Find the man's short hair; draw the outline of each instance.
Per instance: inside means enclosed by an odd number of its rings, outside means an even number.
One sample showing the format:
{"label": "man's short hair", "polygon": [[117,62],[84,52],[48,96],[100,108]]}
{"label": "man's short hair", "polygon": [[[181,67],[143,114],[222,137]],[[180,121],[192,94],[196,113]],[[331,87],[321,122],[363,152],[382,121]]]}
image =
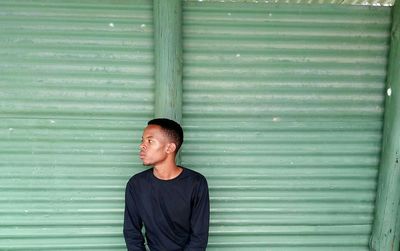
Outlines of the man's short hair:
{"label": "man's short hair", "polygon": [[184,137],[183,132],[183,130],[179,123],[176,122],[172,120],[165,118],[157,118],[151,120],[146,124],[151,125],[157,125],[161,127],[163,131],[176,145],[176,153],[179,150],[183,142]]}

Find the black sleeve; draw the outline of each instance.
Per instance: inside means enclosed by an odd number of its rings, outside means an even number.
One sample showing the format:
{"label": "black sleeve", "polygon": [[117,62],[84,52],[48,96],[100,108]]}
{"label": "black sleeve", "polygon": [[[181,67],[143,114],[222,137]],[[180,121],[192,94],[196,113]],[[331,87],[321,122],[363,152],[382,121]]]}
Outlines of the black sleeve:
{"label": "black sleeve", "polygon": [[126,244],[128,251],[146,251],[144,244],[144,238],[141,232],[143,224],[138,212],[133,194],[134,189],[128,181],[125,192],[125,204],[124,223],[123,232]]}
{"label": "black sleeve", "polygon": [[210,216],[209,195],[208,187],[206,179],[203,176],[197,188],[193,203],[192,212],[190,224],[191,224],[191,230],[190,239],[184,250],[187,251],[201,251],[206,250],[207,245],[208,241],[209,221]]}

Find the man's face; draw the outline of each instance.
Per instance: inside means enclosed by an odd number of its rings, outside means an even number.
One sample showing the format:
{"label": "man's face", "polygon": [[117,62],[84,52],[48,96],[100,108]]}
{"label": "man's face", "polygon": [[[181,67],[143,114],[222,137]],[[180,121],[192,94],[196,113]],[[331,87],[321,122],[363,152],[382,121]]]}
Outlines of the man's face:
{"label": "man's face", "polygon": [[143,161],[143,165],[148,166],[155,166],[165,161],[168,155],[167,149],[169,144],[168,139],[163,132],[160,126],[156,125],[148,125],[144,130],[142,138],[142,141],[140,145],[140,159]]}

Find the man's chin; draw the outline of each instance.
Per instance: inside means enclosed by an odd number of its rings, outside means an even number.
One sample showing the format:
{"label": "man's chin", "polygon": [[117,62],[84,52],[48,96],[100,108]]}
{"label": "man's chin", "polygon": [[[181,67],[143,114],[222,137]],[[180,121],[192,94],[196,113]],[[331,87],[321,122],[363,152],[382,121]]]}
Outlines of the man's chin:
{"label": "man's chin", "polygon": [[143,166],[152,166],[152,164],[144,162],[143,161]]}

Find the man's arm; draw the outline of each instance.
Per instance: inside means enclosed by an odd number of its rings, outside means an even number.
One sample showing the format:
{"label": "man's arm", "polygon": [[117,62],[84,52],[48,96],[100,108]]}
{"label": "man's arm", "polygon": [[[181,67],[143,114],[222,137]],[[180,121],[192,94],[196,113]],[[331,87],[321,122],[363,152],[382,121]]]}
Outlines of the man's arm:
{"label": "man's arm", "polygon": [[133,188],[128,181],[125,192],[125,204],[124,223],[123,232],[126,244],[128,251],[146,251],[144,244],[144,238],[141,231],[143,224],[138,212],[133,194]]}
{"label": "man's arm", "polygon": [[198,186],[194,200],[192,209],[191,222],[191,233],[190,237],[189,242],[184,249],[186,251],[201,251],[206,250],[207,245],[208,241],[209,223],[210,214],[209,195],[208,187],[206,179],[202,178]]}

